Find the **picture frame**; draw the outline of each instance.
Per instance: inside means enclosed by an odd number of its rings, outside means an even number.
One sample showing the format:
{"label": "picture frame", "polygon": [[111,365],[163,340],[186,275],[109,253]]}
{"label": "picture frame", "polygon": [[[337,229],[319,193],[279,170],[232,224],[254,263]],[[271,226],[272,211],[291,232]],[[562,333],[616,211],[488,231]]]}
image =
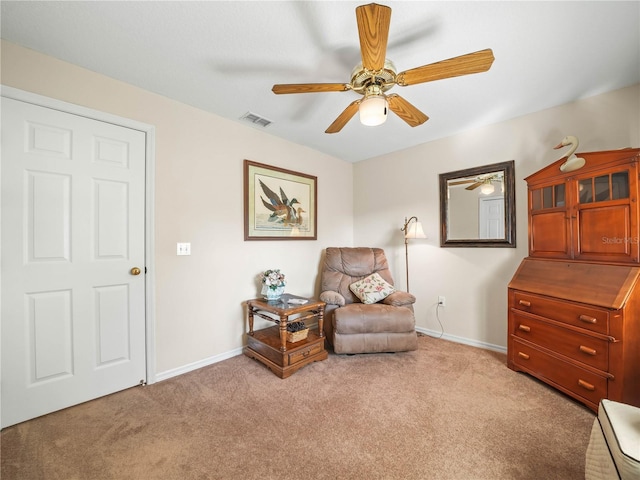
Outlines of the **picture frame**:
{"label": "picture frame", "polygon": [[[440,196],[440,247],[499,247],[516,248],[515,172],[515,160],[502,162],[451,172],[439,174]],[[490,189],[485,194],[482,190],[482,183],[491,184]],[[486,225],[492,225],[492,228],[482,228]]]}
{"label": "picture frame", "polygon": [[317,177],[309,175],[244,159],[244,240],[317,240]]}

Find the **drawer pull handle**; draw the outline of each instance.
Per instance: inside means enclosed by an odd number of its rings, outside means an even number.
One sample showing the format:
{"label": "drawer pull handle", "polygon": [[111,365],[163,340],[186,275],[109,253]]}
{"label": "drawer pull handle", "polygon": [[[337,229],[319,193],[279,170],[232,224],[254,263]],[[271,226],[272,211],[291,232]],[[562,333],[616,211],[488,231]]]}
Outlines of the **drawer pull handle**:
{"label": "drawer pull handle", "polygon": [[523,331],[526,332],[530,332],[531,328],[529,326],[520,324],[518,327],[518,329]]}
{"label": "drawer pull handle", "polygon": [[591,384],[587,382],[580,379],[578,381],[578,385],[590,391],[594,391],[595,389],[595,387]]}
{"label": "drawer pull handle", "polygon": [[527,360],[529,359],[529,355],[525,353],[521,352],[518,352],[519,357],[521,357],[523,359]]}
{"label": "drawer pull handle", "polygon": [[597,354],[596,350],[582,345],[579,348],[580,351],[586,354],[594,356]]}
{"label": "drawer pull handle", "polygon": [[593,317],[586,315],[581,315],[580,314],[579,319],[584,322],[593,324],[597,323],[597,319],[594,317]]}
{"label": "drawer pull handle", "polygon": [[531,306],[531,302],[529,301],[523,300],[519,300],[519,305],[521,305],[525,307],[529,307]]}

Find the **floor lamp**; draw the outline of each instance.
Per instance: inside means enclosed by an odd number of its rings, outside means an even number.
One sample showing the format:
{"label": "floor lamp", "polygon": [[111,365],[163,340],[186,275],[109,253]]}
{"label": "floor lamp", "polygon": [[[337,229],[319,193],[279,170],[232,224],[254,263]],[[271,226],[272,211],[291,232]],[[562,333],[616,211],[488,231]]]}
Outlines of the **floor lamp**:
{"label": "floor lamp", "polygon": [[406,272],[406,287],[408,293],[409,291],[409,280],[408,257],[408,240],[411,239],[422,238],[426,238],[421,224],[418,220],[416,216],[413,216],[408,219],[405,217],[404,225],[401,229],[402,232],[404,232],[405,242],[405,250]]}

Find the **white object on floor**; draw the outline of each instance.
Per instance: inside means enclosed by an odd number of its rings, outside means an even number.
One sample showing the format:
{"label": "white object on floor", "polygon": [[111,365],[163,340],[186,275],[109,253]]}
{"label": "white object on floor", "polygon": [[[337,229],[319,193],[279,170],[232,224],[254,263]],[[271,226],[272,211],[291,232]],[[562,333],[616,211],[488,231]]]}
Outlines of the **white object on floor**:
{"label": "white object on floor", "polygon": [[585,474],[585,480],[605,480],[612,479],[631,480],[640,478],[640,408],[621,403],[603,399],[600,403],[597,417],[594,422],[586,455]]}

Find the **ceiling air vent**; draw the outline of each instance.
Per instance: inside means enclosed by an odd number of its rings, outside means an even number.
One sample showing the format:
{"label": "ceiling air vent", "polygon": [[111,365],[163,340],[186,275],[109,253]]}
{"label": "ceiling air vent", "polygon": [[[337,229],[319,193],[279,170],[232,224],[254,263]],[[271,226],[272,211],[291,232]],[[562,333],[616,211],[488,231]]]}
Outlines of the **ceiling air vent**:
{"label": "ceiling air vent", "polygon": [[243,115],[240,119],[254,124],[262,127],[266,127],[272,123],[272,121],[251,112],[247,112],[247,113]]}

